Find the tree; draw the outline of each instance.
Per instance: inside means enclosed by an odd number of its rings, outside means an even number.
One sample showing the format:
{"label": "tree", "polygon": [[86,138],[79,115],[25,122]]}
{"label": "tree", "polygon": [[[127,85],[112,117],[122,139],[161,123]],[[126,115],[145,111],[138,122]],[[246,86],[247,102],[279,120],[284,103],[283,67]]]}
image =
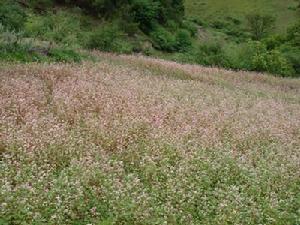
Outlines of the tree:
{"label": "tree", "polygon": [[253,13],[255,14],[251,14],[246,17],[248,22],[248,28],[250,33],[251,33],[253,41],[254,40],[260,40],[265,37],[271,32],[274,27],[275,22],[275,18],[273,16],[269,15],[264,15],[257,13]]}
{"label": "tree", "polygon": [[142,0],[134,0],[132,4],[131,13],[133,16],[134,20],[138,23],[140,27],[144,32],[148,32],[152,30],[159,17],[161,13],[161,7],[160,3],[156,1]]}

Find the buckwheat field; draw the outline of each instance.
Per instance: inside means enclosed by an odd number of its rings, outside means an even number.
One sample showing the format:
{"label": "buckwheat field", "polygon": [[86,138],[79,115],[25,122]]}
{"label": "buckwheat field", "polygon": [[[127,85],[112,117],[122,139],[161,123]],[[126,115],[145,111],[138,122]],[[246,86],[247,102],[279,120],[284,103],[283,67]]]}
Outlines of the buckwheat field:
{"label": "buckwheat field", "polygon": [[97,225],[122,224],[136,225],[169,224],[289,224],[293,225],[300,224],[300,80],[279,78],[261,74],[228,71],[191,65],[183,65],[172,62],[135,56],[119,56],[95,53],[100,60],[78,64],[1,64],[0,69],[0,164],[1,168],[0,224],[93,224]]}

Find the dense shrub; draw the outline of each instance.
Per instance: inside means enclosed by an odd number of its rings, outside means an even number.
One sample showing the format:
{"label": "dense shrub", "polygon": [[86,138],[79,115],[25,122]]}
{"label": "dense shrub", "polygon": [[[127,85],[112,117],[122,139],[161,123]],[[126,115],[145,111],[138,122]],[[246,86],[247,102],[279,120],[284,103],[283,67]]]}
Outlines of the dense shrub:
{"label": "dense shrub", "polygon": [[105,26],[98,29],[91,33],[87,44],[87,47],[91,49],[98,49],[104,51],[110,51],[114,49],[116,40],[119,38],[120,34],[120,33],[117,27],[116,26],[106,25]]}
{"label": "dense shrub", "polygon": [[6,0],[1,0],[0,3],[0,24],[1,24],[8,29],[13,30],[18,30],[18,31],[22,29],[25,21],[26,21],[26,14],[25,14],[23,9],[16,3],[12,1]]}
{"label": "dense shrub", "polygon": [[236,19],[231,17],[227,17],[226,20],[224,20],[216,19],[212,21],[210,26],[216,30],[222,34],[224,35],[225,33],[224,39],[228,41],[228,42],[233,41],[237,43],[239,43],[243,42],[248,39],[249,39],[249,34],[246,29],[242,26],[241,27],[240,21]]}
{"label": "dense shrub", "polygon": [[48,8],[53,6],[55,1],[53,0],[29,0],[27,1],[29,5],[29,6],[35,9],[42,10],[44,10]]}
{"label": "dense shrub", "polygon": [[178,31],[176,35],[176,50],[180,51],[181,52],[187,51],[192,45],[192,41],[190,33],[186,30],[182,29]]}
{"label": "dense shrub", "polygon": [[206,27],[207,25],[207,21],[204,20],[200,18],[196,17],[192,17],[191,20],[191,21],[199,26]]}
{"label": "dense shrub", "polygon": [[28,36],[38,38],[44,40],[52,41],[56,43],[60,43],[67,46],[79,47],[82,44],[81,41],[83,33],[82,33],[80,21],[73,16],[73,15],[63,11],[59,11],[56,13],[50,13],[50,12],[45,15],[30,15],[25,25],[25,31]]}
{"label": "dense shrub", "polygon": [[295,74],[293,75],[300,77],[300,48],[293,46],[289,44],[286,44],[281,46],[280,50],[285,57],[292,66],[295,72]]}
{"label": "dense shrub", "polygon": [[171,32],[176,32],[179,28],[179,24],[177,23],[173,20],[168,20],[165,25],[165,28],[169,30]]}
{"label": "dense shrub", "polygon": [[235,56],[230,58],[231,66],[236,69],[242,69],[255,71],[266,72],[284,76],[294,76],[295,72],[291,64],[282,52],[276,49],[268,50],[266,45],[264,43],[257,41],[252,41],[247,44],[239,46],[235,51],[239,51]]}
{"label": "dense shrub", "polygon": [[32,47],[30,43],[24,43],[22,40],[22,34],[18,32],[6,30],[6,28],[0,24],[0,60],[3,61],[19,61],[23,62],[34,61],[39,61],[41,57],[36,53],[30,51]]}
{"label": "dense shrub", "polygon": [[159,18],[159,17],[161,13],[161,7],[160,2],[145,0],[135,0],[132,7],[131,12],[135,21],[135,22],[139,23],[140,28],[145,32],[147,32],[151,31]]}
{"label": "dense shrub", "polygon": [[54,49],[50,49],[49,54],[48,52],[50,58],[55,61],[58,62],[80,62],[82,59],[81,55],[76,52],[75,51],[71,49],[59,48],[52,48]]}
{"label": "dense shrub", "polygon": [[247,41],[245,40],[249,39],[249,34],[242,29],[242,28],[234,26],[232,26],[228,27],[228,28],[224,30],[224,33],[229,36],[229,40],[231,40],[237,43],[241,43]]}
{"label": "dense shrub", "polygon": [[63,47],[50,48],[50,47],[45,48],[38,46],[32,41],[24,38],[22,34],[14,31],[5,30],[4,26],[0,26],[0,60],[5,61],[31,62],[36,61],[54,61],[59,62],[57,61],[68,62],[80,62],[82,58],[81,55],[70,49],[66,49]]}
{"label": "dense shrub", "polygon": [[271,35],[273,36],[269,36],[269,37],[262,40],[262,43],[266,46],[267,50],[271,50],[279,48],[285,41],[285,38],[283,36],[279,35]]}
{"label": "dense shrub", "polygon": [[188,30],[182,29],[178,30],[174,36],[171,32],[170,32],[162,27],[157,27],[154,32],[150,33],[153,41],[154,46],[156,49],[168,52],[173,52],[177,51],[182,52],[189,50],[189,49],[192,45],[192,39],[190,34]]}
{"label": "dense shrub", "polygon": [[223,29],[227,27],[228,25],[228,23],[226,21],[217,19],[217,20],[212,21],[211,26],[212,28],[219,29]]}
{"label": "dense shrub", "polygon": [[71,6],[78,6],[84,9],[91,14],[98,15],[103,15],[101,16],[107,15],[113,13],[116,9],[128,1],[120,0],[73,0],[56,0],[56,2],[61,3],[69,4]]}
{"label": "dense shrub", "polygon": [[30,52],[28,47],[26,45],[16,44],[8,46],[4,46],[0,44],[0,61],[7,61],[26,62],[38,62],[42,61],[46,59],[47,58],[35,52]]}
{"label": "dense shrub", "polygon": [[138,23],[133,21],[129,19],[128,20],[124,19],[122,19],[119,23],[119,25],[123,32],[127,34],[129,37],[133,37],[139,33],[140,33],[139,26],[139,24]]}
{"label": "dense shrub", "polygon": [[195,23],[189,20],[184,20],[182,24],[182,27],[190,32],[191,36],[194,37],[196,36],[198,31],[197,26]]}
{"label": "dense shrub", "polygon": [[134,18],[135,22],[139,23],[142,30],[146,32],[150,32],[154,28],[152,24],[164,24],[170,19],[174,20],[180,23],[184,15],[184,6],[182,0],[174,0],[170,1],[162,0],[130,0],[132,1],[124,0],[89,0],[85,1],[79,0],[60,0],[59,2],[67,3],[72,5],[76,5],[84,8],[95,15],[110,16],[116,13],[119,15],[122,14],[124,15],[129,14]]}
{"label": "dense shrub", "polygon": [[154,43],[154,47],[157,49],[168,52],[173,52],[176,50],[177,46],[176,38],[170,32],[165,29],[161,27],[157,27],[155,31],[151,33],[151,36]]}
{"label": "dense shrub", "polygon": [[272,50],[272,51],[264,53],[265,54],[258,54],[253,56],[251,63],[252,70],[261,71],[266,71],[271,73],[285,76],[289,76],[293,74],[294,73],[293,69],[286,59],[280,52],[276,50]]}
{"label": "dense shrub", "polygon": [[183,0],[159,0],[160,3],[162,7],[161,10],[162,13],[159,21],[161,24],[166,22],[169,19],[171,19],[175,21],[180,23],[182,20],[184,16],[184,4]]}
{"label": "dense shrub", "polygon": [[300,47],[300,22],[297,23],[288,29],[287,35],[287,39],[291,44],[295,46]]}
{"label": "dense shrub", "polygon": [[195,61],[200,64],[210,66],[214,66],[227,67],[229,66],[229,62],[226,56],[223,48],[220,43],[216,42],[212,43],[204,43],[200,45],[197,49],[195,53]]}
{"label": "dense shrub", "polygon": [[236,25],[241,25],[242,23],[242,21],[238,18],[230,16],[227,16],[226,19],[227,21],[231,22]]}

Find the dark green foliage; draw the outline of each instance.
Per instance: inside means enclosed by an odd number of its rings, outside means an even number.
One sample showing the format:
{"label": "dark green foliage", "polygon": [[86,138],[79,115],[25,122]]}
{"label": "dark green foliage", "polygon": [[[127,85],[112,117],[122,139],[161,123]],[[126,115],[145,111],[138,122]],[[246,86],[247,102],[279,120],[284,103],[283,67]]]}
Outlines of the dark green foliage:
{"label": "dark green foliage", "polygon": [[274,27],[275,22],[275,18],[273,16],[269,15],[264,15],[257,13],[253,13],[255,14],[251,14],[246,17],[248,22],[248,28],[250,33],[251,33],[253,41],[254,40],[260,40],[268,35],[270,32]]}
{"label": "dark green foliage", "polygon": [[241,43],[246,41],[249,37],[248,33],[247,33],[241,28],[234,25],[229,26],[226,30],[225,28],[224,32],[230,39],[231,40],[237,43]]}
{"label": "dark green foliage", "polygon": [[227,23],[225,21],[221,20],[216,20],[211,23],[211,27],[217,29],[222,29],[226,27],[227,27]]}
{"label": "dark green foliage", "polygon": [[151,33],[151,37],[152,37],[154,43],[154,47],[157,49],[168,52],[173,52],[175,51],[177,47],[176,38],[170,32],[165,29],[161,27],[157,27],[155,31]]}
{"label": "dark green foliage", "polygon": [[29,0],[27,1],[29,5],[29,6],[35,9],[40,10],[44,10],[48,8],[53,6],[55,2],[54,0]]}
{"label": "dark green foliage", "polygon": [[[121,0],[93,0],[91,1],[85,1],[85,4],[87,4],[87,8],[91,9],[92,11],[94,10],[98,13],[103,14],[107,14],[112,12],[116,9],[118,5],[122,4],[124,2]],[[82,1],[76,1],[81,3],[78,4],[83,4]]]}
{"label": "dark green foliage", "polygon": [[262,40],[263,44],[265,44],[265,45],[268,51],[269,50],[273,50],[278,48],[285,42],[285,38],[283,36],[279,35],[271,35],[273,36],[269,36],[269,37]]}
{"label": "dark green foliage", "polygon": [[23,27],[24,23],[26,20],[26,15],[24,11],[19,5],[12,1],[6,0],[0,0],[0,24],[1,24],[8,29],[13,30],[21,30]]}
{"label": "dark green foliage", "polygon": [[133,21],[128,20],[124,19],[119,22],[120,26],[120,27],[124,33],[126,33],[129,37],[133,37],[137,34],[140,33],[139,26],[139,24]]}
{"label": "dark green foliage", "polygon": [[45,61],[52,61],[75,62],[80,62],[82,58],[80,55],[73,50],[69,49],[65,49],[64,47],[60,46],[61,47],[52,48],[49,46],[39,46],[30,39],[25,39],[22,34],[14,31],[5,30],[4,26],[0,26],[0,60],[5,61],[31,62],[38,61],[36,62]]}
{"label": "dark green foliage", "polygon": [[229,16],[225,18],[227,19],[226,20],[231,22],[236,25],[241,25],[242,23],[240,19],[230,16]]}
{"label": "dark green foliage", "polygon": [[186,30],[182,29],[178,31],[176,35],[176,50],[180,51],[181,52],[187,51],[192,45],[192,41],[190,33]]}
{"label": "dark green foliage", "polygon": [[151,35],[153,42],[155,48],[162,51],[169,52],[177,52],[175,51],[183,52],[187,51],[192,45],[192,39],[190,34],[189,31],[185,30],[186,29],[181,29],[177,31],[175,36],[170,32],[162,27],[157,27],[154,32],[151,33]]}
{"label": "dark green foliage", "polygon": [[231,57],[231,67],[238,69],[244,69],[253,71],[266,72],[284,76],[294,76],[295,72],[291,64],[281,51],[274,49],[268,50],[266,45],[264,43],[257,41],[252,41],[247,44],[238,48],[238,54],[235,55],[235,59]]}
{"label": "dark green foliage", "polygon": [[200,64],[204,65],[211,66],[228,67],[229,65],[228,59],[226,57],[223,49],[220,43],[206,43],[205,44],[201,44],[196,51],[195,56],[195,61]]}
{"label": "dark green foliage", "polygon": [[38,55],[34,53],[30,53],[30,45],[21,42],[22,38],[21,34],[17,32],[13,31],[9,31],[1,25],[0,26],[0,60],[7,61],[20,61],[24,62],[29,61],[37,61],[38,59]]}
{"label": "dark green foliage", "polygon": [[57,48],[52,48],[54,49],[50,49],[49,54],[48,52],[50,58],[55,61],[58,62],[80,62],[82,59],[81,55],[76,52],[75,51],[71,49]]}
{"label": "dark green foliage", "polygon": [[145,32],[149,32],[153,29],[153,25],[158,24],[164,24],[170,19],[174,20],[179,23],[181,22],[184,15],[184,6],[182,0],[89,0],[85,1],[79,0],[61,0],[56,2],[65,3],[81,7],[85,9],[89,12],[95,14],[93,15],[108,17],[112,16],[114,14],[130,15],[134,18],[134,22],[138,23],[141,29]]}
{"label": "dark green foliage", "polygon": [[115,44],[116,40],[120,37],[120,32],[117,27],[109,24],[102,27],[91,33],[87,45],[88,48],[92,49],[96,49],[104,51],[112,51],[114,48],[115,50]]}
{"label": "dark green foliage", "polygon": [[43,60],[43,56],[39,55],[40,54],[34,52],[30,52],[28,47],[26,46],[21,45],[17,44],[12,44],[14,45],[6,46],[1,45],[0,48],[0,61],[8,61],[27,62],[41,61]]}
{"label": "dark green foliage", "polygon": [[0,61],[5,61],[28,62],[63,62],[67,63],[72,62],[81,62],[82,60],[82,56],[78,53],[73,50],[67,50],[63,48],[59,48],[51,49],[45,55],[41,52],[33,50],[31,46],[30,45],[26,45],[19,43],[15,43],[13,44],[4,46],[0,44]]}
{"label": "dark green foliage", "polygon": [[170,19],[174,20],[178,22],[181,22],[184,16],[184,5],[183,0],[159,0],[160,3],[162,7],[161,9],[162,13],[160,23],[163,23]]}
{"label": "dark green foliage", "polygon": [[[280,74],[284,76],[294,76],[300,73],[300,28],[300,22],[288,29],[287,35],[270,35],[275,20],[272,16],[256,13],[247,16],[248,28],[243,20],[234,16],[227,16],[222,19],[217,15],[211,19],[188,18],[184,17],[183,0],[46,0],[28,0],[24,1],[0,0],[0,8],[1,40],[0,44],[1,50],[0,56],[2,60],[35,61],[80,61],[80,57],[73,49],[85,48],[111,52],[124,53],[141,52],[147,55],[173,53],[173,58],[187,63],[191,62],[209,66],[216,66],[229,68],[259,71]],[[197,45],[197,34],[200,27],[199,37],[202,43]],[[246,44],[250,38],[260,41]]]}
{"label": "dark green foliage", "polygon": [[282,45],[280,49],[283,54],[288,61],[292,66],[295,72],[294,76],[296,76],[300,77],[300,48],[287,44],[283,45]]}
{"label": "dark green foliage", "polygon": [[196,18],[192,17],[191,20],[192,22],[198,25],[203,27],[206,26],[207,26],[207,22],[199,18]]}
{"label": "dark green foliage", "polygon": [[161,13],[161,7],[160,2],[145,0],[135,0],[132,7],[131,12],[132,15],[135,21],[135,22],[139,23],[140,28],[145,32],[147,32],[151,31],[159,18]]}
{"label": "dark green foliage", "polygon": [[286,59],[280,52],[276,50],[271,50],[273,51],[262,53],[258,53],[253,56],[251,63],[251,70],[260,71],[266,71],[270,73],[286,76],[293,74],[293,70],[291,66]]}
{"label": "dark green foliage", "polygon": [[128,1],[118,0],[56,0],[56,2],[60,3],[64,3],[69,5],[72,6],[78,6],[82,8],[95,15],[103,15],[101,16],[107,15],[113,13],[119,6]]}
{"label": "dark green foliage", "polygon": [[288,29],[287,38],[287,39],[292,45],[300,47],[300,22],[297,23],[290,28]]}
{"label": "dark green foliage", "polygon": [[184,20],[182,24],[182,27],[190,32],[191,36],[194,37],[196,36],[198,31],[196,23],[195,23],[192,21],[188,20]]}
{"label": "dark green foliage", "polygon": [[176,21],[172,20],[168,20],[165,25],[166,29],[167,29],[171,32],[175,32],[179,29],[179,25],[180,24],[176,23]]}
{"label": "dark green foliage", "polygon": [[300,77],[300,23],[298,22],[288,29],[287,36],[285,42],[280,46],[280,50],[292,66],[295,72],[295,75],[299,77]]}
{"label": "dark green foliage", "polygon": [[249,34],[248,34],[243,26],[241,26],[240,21],[240,20],[230,17],[228,17],[227,20],[223,20],[217,19],[212,22],[210,26],[215,30],[222,33],[226,35],[226,41],[233,41],[239,43],[244,42],[245,40],[249,38]]}
{"label": "dark green foliage", "polygon": [[50,12],[45,15],[33,15],[29,16],[27,23],[25,25],[25,31],[27,36],[32,37],[39,38],[43,40],[51,41],[56,43],[60,43],[64,45],[76,47],[83,45],[81,40],[83,35],[80,22],[74,15],[67,13],[63,11],[59,11],[55,13]]}
{"label": "dark green foliage", "polygon": [[92,32],[90,35],[87,42],[86,47],[90,49],[95,49],[108,52],[129,53],[133,51],[133,46],[128,42],[123,39],[123,34],[118,26],[114,24],[107,24]]}

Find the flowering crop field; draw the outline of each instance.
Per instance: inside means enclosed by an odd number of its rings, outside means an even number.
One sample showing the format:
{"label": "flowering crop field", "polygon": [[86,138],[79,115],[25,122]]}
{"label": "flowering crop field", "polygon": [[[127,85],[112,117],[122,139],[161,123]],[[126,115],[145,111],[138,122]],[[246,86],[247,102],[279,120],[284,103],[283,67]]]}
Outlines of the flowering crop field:
{"label": "flowering crop field", "polygon": [[109,54],[96,53],[99,61],[75,64],[1,64],[0,69],[0,161],[1,170],[0,224],[93,224],[98,225],[121,224],[139,225],[156,224],[300,224],[300,80],[279,78],[262,74],[226,71],[220,69],[181,64],[138,56],[117,56]]}

